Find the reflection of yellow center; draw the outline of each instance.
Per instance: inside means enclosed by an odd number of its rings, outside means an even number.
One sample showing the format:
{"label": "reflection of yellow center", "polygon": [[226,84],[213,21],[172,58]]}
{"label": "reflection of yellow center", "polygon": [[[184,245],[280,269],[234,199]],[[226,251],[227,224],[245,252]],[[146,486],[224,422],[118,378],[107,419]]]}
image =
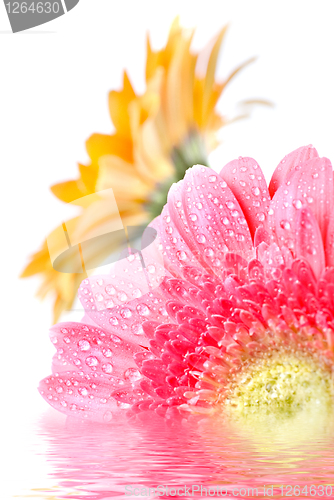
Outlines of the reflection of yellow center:
{"label": "reflection of yellow center", "polygon": [[269,357],[260,359],[254,364],[246,368],[236,376],[231,385],[229,397],[226,402],[232,410],[240,414],[265,413],[276,413],[293,414],[309,405],[324,406],[329,406],[333,398],[333,386],[331,372],[324,367],[312,357],[307,355],[285,352],[276,353]]}

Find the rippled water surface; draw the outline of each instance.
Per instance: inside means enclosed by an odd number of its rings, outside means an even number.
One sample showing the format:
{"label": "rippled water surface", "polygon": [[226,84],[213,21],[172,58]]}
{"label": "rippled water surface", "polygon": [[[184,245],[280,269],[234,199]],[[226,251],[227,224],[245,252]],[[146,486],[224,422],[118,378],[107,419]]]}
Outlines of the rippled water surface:
{"label": "rippled water surface", "polygon": [[[150,419],[139,424],[90,425],[74,421],[60,422],[44,418],[39,423],[35,439],[44,444],[43,451],[49,466],[48,488],[42,489],[37,485],[23,498],[68,499],[109,499],[125,495],[129,498],[146,498],[149,494],[148,488],[160,486],[159,495],[163,496],[169,486],[169,496],[185,498],[195,496],[205,495],[205,488],[210,488],[211,495],[239,498],[334,498],[334,435],[333,414],[315,409],[289,417],[268,417],[250,416],[230,422],[217,418],[197,424],[188,422],[171,426]],[[263,486],[274,488],[263,493]],[[186,484],[188,491],[183,489]]]}

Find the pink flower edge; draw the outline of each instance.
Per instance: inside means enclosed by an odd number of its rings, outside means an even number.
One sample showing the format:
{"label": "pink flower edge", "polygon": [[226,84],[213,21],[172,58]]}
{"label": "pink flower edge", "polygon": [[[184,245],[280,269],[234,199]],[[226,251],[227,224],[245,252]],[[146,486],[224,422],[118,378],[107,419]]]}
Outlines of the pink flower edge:
{"label": "pink flower edge", "polygon": [[[268,188],[259,165],[252,158],[240,158],[227,164],[219,174],[198,164],[187,171],[184,179],[170,189],[168,201],[161,214],[152,224],[158,231],[164,259],[165,276],[159,285],[142,294],[143,274],[138,263],[138,256],[122,260],[109,275],[95,276],[83,281],[78,294],[89,321],[61,323],[51,328],[50,337],[57,350],[53,362],[53,374],[41,381],[39,391],[50,405],[68,415],[101,422],[112,422],[125,416],[147,418],[153,413],[168,419],[193,415],[211,415],[220,408],[228,394],[231,379],[245,366],[269,350],[287,349],[313,353],[332,371],[334,336],[334,309],[333,304],[334,274],[333,172],[330,160],[320,157],[312,146],[300,148],[286,156],[275,170]],[[130,296],[133,300],[123,305],[122,298]]]}

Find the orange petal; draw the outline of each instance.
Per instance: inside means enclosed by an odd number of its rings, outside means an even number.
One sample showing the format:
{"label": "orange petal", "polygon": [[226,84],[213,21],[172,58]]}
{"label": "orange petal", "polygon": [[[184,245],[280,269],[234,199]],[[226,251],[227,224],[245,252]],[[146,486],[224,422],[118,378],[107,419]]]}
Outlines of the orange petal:
{"label": "orange petal", "polygon": [[126,137],[130,135],[130,124],[128,112],[128,107],[130,102],[136,98],[136,95],[133,89],[127,74],[124,70],[123,79],[123,89],[120,91],[111,91],[109,94],[109,110],[112,121],[118,133]]}
{"label": "orange petal", "polygon": [[93,164],[98,164],[98,161],[101,156],[113,154],[114,155],[119,156],[125,160],[130,162],[133,160],[132,147],[132,141],[117,134],[111,135],[97,134],[93,134],[86,142],[86,146],[87,152],[91,159]]}
{"label": "orange petal", "polygon": [[68,181],[60,183],[54,185],[50,188],[53,194],[59,199],[64,202],[69,203],[87,194],[85,189],[80,189],[79,185],[81,184],[81,187],[84,188],[84,184],[79,181],[71,180],[73,181]]}

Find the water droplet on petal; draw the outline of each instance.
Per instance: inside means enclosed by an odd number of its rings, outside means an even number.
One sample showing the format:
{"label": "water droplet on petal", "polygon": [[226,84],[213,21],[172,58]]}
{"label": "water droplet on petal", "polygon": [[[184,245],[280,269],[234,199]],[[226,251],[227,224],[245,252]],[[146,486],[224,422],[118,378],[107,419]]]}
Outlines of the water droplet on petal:
{"label": "water droplet on petal", "polygon": [[208,179],[210,183],[212,183],[216,182],[217,178],[215,175],[210,175]]}
{"label": "water droplet on petal", "polygon": [[117,296],[118,300],[122,301],[120,302],[125,302],[127,299],[127,294],[123,291],[122,291],[118,293]]}
{"label": "water droplet on petal", "polygon": [[88,395],[88,391],[87,388],[83,387],[84,388],[79,388],[78,391],[79,394],[83,396],[87,396]]}
{"label": "water droplet on petal", "polygon": [[118,319],[114,316],[113,316],[109,318],[109,322],[110,324],[115,326],[118,325]]}
{"label": "water droplet on petal", "polygon": [[147,305],[145,304],[139,304],[136,309],[137,309],[139,315],[142,316],[148,316],[150,313],[150,311]]}
{"label": "water droplet on petal", "polygon": [[208,247],[204,249],[204,255],[208,257],[212,257],[214,254],[214,252],[212,248]]}
{"label": "water droplet on petal", "polygon": [[79,340],[77,346],[78,344],[78,348],[82,351],[88,351],[90,348],[90,344],[87,340],[83,339],[81,340]]}
{"label": "water droplet on petal", "polygon": [[102,365],[102,371],[107,374],[108,374],[112,373],[113,369],[113,366],[109,363],[107,363]]}
{"label": "water droplet on petal", "polygon": [[301,200],[297,199],[296,200],[292,200],[294,201],[292,202],[294,207],[297,209],[298,209],[302,208],[302,204]]}
{"label": "water droplet on petal", "polygon": [[141,324],[139,323],[134,323],[131,327],[131,329],[134,335],[143,335],[144,333],[144,331]]}
{"label": "water droplet on petal", "polygon": [[192,221],[196,221],[198,217],[197,216],[196,214],[192,213],[193,214],[189,214],[191,215],[189,216]]}
{"label": "water droplet on petal", "polygon": [[97,366],[98,362],[98,359],[94,356],[91,356],[87,357],[85,361],[86,363],[89,367],[93,367]]}
{"label": "water droplet on petal", "polygon": [[120,311],[120,315],[121,315],[123,319],[127,319],[131,317],[132,315],[132,313],[130,309],[129,308],[125,308]]}
{"label": "water droplet on petal", "polygon": [[280,226],[282,229],[289,230],[291,229],[291,225],[290,225],[289,221],[285,220],[283,220],[280,222]]}
{"label": "water droplet on petal", "polygon": [[113,286],[109,285],[108,284],[105,288],[106,293],[109,295],[114,295],[116,292],[115,288]]}
{"label": "water droplet on petal", "polygon": [[206,238],[204,234],[198,234],[196,238],[198,242],[202,244],[206,242]]}
{"label": "water droplet on petal", "polygon": [[178,251],[176,255],[177,255],[177,258],[181,261],[183,261],[187,259],[187,256],[185,252],[183,251]]}
{"label": "water droplet on petal", "polygon": [[95,296],[95,300],[98,302],[100,302],[104,300],[104,298],[102,294],[100,293],[96,293]]}
{"label": "water droplet on petal", "polygon": [[141,379],[143,377],[139,370],[135,368],[128,368],[124,373],[124,378],[132,383],[136,382],[136,381]]}
{"label": "water droplet on petal", "polygon": [[154,274],[156,270],[155,266],[152,264],[151,264],[147,266],[147,270],[150,274]]}
{"label": "water droplet on petal", "polygon": [[103,355],[108,358],[112,356],[112,351],[108,348],[103,348],[102,351]]}
{"label": "water droplet on petal", "polygon": [[198,202],[197,204],[196,202],[196,206],[199,210],[203,208],[203,207],[202,203]]}

